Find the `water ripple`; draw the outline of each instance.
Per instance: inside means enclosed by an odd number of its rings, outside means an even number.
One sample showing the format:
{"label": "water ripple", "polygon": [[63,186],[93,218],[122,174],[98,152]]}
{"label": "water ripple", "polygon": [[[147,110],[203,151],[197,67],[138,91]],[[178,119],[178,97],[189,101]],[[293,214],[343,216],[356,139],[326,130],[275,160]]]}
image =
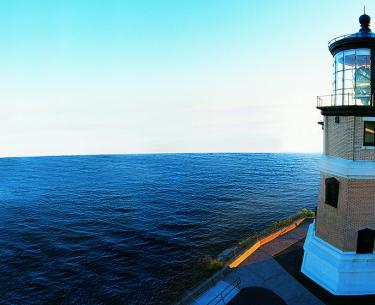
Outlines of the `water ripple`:
{"label": "water ripple", "polygon": [[215,256],[254,230],[259,230],[270,223],[305,207],[313,208],[316,204],[319,180],[317,168],[318,154],[170,154],[166,155],[124,155],[22,158],[6,158],[0,159],[0,282],[1,304],[173,304],[191,283],[201,267],[200,258],[209,255]]}

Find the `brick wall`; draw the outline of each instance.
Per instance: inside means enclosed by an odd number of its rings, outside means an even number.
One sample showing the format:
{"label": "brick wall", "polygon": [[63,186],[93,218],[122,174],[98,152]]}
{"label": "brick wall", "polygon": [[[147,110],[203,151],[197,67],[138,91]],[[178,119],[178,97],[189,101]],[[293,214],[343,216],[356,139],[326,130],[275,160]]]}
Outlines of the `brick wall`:
{"label": "brick wall", "polygon": [[324,133],[325,149],[324,153],[327,155],[339,157],[347,159],[353,159],[353,146],[354,124],[354,117],[340,117],[340,123],[335,123],[335,116],[324,116]]}
{"label": "brick wall", "polygon": [[359,230],[366,228],[375,229],[375,180],[361,180],[347,179],[339,177],[334,177],[340,181],[338,206],[335,208],[329,205],[325,204],[325,179],[333,176],[322,174],[321,180],[317,220],[316,223],[316,232],[317,236],[339,249],[345,251],[356,251],[357,243],[357,234]]}
{"label": "brick wall", "polygon": [[326,155],[344,158],[350,160],[375,160],[375,148],[363,148],[364,123],[362,117],[344,116],[339,116],[339,123],[335,123],[335,116],[324,116],[324,152]]}

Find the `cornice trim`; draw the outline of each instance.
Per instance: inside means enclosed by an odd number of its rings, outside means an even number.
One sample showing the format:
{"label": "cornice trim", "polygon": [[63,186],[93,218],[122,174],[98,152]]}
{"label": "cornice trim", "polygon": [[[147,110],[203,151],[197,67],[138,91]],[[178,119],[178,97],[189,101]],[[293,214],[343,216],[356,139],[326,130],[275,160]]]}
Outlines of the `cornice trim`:
{"label": "cornice trim", "polygon": [[375,179],[375,161],[366,161],[358,160],[354,161],[341,158],[323,155],[320,160],[319,165],[320,171],[329,174],[349,179]]}

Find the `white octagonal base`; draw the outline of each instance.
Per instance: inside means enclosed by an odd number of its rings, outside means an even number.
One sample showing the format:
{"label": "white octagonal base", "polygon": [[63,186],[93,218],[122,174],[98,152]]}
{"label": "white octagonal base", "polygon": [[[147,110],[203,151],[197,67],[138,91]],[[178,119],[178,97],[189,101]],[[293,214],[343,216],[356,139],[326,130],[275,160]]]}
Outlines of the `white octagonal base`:
{"label": "white octagonal base", "polygon": [[375,254],[357,254],[354,252],[344,252],[336,248],[319,238],[315,234],[315,222],[310,225],[304,246],[304,256],[301,271],[312,280],[330,292],[335,295],[366,295],[375,294]]}

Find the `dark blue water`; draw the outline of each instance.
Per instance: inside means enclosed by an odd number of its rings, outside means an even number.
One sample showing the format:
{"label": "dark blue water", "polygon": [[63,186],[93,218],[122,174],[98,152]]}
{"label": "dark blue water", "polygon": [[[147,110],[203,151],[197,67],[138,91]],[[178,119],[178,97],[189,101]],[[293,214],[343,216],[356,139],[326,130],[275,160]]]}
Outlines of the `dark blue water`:
{"label": "dark blue water", "polygon": [[316,205],[319,179],[317,168],[318,155],[310,154],[173,154],[169,155],[121,155],[21,158],[0,158],[0,304],[171,304],[188,288],[201,266],[199,262],[202,257],[208,255],[214,256],[252,231],[262,229],[274,221],[287,216],[304,207],[312,208]]}

